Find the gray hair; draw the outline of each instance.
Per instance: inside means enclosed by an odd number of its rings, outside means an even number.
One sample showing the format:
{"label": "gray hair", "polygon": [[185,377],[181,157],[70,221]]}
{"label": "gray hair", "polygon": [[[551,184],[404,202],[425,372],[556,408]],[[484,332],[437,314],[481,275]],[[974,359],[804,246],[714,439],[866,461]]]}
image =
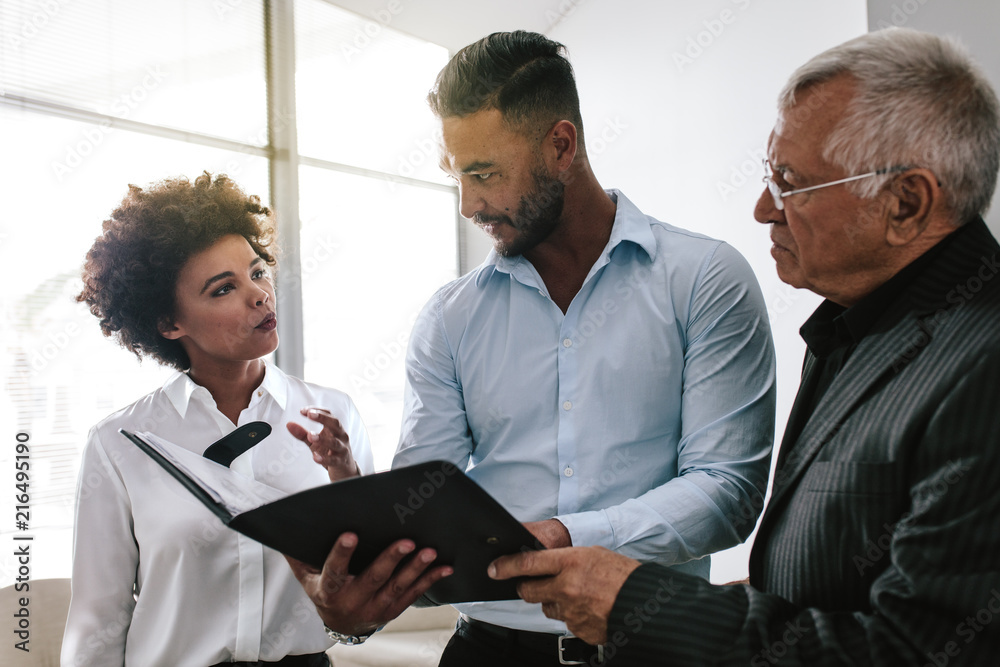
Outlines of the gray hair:
{"label": "gray hair", "polygon": [[[960,224],[986,211],[993,195],[1000,166],[1000,104],[988,80],[958,41],[908,29],[891,28],[864,35],[819,54],[797,70],[779,95],[779,110],[785,111],[795,104],[796,93],[841,75],[853,77],[857,91],[846,112],[827,139],[822,158],[853,175],[895,166],[920,167],[932,170],[940,182],[955,223]],[[857,196],[871,199],[893,176],[889,174],[848,184]]]}

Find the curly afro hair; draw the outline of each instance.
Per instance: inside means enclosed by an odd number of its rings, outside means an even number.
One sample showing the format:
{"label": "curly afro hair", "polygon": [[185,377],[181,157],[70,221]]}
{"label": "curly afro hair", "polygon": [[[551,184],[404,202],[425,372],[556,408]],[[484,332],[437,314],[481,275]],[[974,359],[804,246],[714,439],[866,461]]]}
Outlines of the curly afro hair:
{"label": "curly afro hair", "polygon": [[228,176],[204,173],[192,182],[183,177],[163,180],[145,189],[132,185],[121,203],[103,224],[103,231],[88,252],[83,272],[84,289],[75,299],[89,304],[91,313],[98,317],[103,335],[114,338],[141,360],[145,355],[179,370],[187,370],[191,363],[179,341],[166,339],[160,334],[161,328],[173,322],[176,311],[175,290],[180,270],[192,256],[208,248],[227,235],[240,234],[269,266],[274,266],[277,260],[267,250],[275,238],[271,210],[261,205],[258,196],[246,195]]}

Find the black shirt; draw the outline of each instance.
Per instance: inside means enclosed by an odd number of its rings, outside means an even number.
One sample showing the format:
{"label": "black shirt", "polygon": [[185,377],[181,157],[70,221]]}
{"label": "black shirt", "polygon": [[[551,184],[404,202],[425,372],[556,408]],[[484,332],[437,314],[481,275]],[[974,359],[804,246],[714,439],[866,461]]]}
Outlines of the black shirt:
{"label": "black shirt", "polygon": [[794,443],[811,415],[839,372],[843,369],[858,344],[900,295],[944,248],[965,229],[963,225],[894,275],[894,276],[848,309],[829,300],[824,300],[799,330],[810,352],[817,359],[810,370],[804,372],[795,404],[795,420],[788,423],[783,440],[787,443]]}

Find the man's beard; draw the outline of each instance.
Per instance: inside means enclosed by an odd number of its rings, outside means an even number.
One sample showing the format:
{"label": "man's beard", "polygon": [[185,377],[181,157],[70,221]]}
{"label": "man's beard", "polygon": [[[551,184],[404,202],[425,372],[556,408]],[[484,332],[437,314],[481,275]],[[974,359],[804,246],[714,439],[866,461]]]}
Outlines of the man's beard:
{"label": "man's beard", "polygon": [[532,191],[521,197],[517,212],[513,218],[506,215],[486,215],[476,214],[473,219],[476,224],[493,223],[507,223],[519,233],[508,243],[494,237],[494,248],[499,255],[506,257],[518,256],[532,249],[548,237],[557,226],[564,207],[564,195],[565,185],[562,181],[547,174],[542,168],[532,169],[533,186]]}

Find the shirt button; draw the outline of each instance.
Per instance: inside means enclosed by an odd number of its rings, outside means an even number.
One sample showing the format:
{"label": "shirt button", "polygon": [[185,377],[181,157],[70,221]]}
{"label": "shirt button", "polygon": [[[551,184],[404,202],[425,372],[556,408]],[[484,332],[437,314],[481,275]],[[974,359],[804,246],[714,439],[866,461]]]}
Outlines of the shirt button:
{"label": "shirt button", "polygon": [[258,397],[261,397],[263,393],[262,391],[258,391],[257,394]]}
{"label": "shirt button", "polygon": [[574,474],[574,470],[570,467],[566,467],[564,471],[564,475],[567,477],[572,477]]}
{"label": "shirt button", "polygon": [[563,404],[563,410],[568,411],[572,409],[573,405],[571,401],[565,401]]}
{"label": "shirt button", "polygon": [[573,344],[572,340],[568,338],[567,338],[563,340],[563,346],[566,348],[570,348]]}

